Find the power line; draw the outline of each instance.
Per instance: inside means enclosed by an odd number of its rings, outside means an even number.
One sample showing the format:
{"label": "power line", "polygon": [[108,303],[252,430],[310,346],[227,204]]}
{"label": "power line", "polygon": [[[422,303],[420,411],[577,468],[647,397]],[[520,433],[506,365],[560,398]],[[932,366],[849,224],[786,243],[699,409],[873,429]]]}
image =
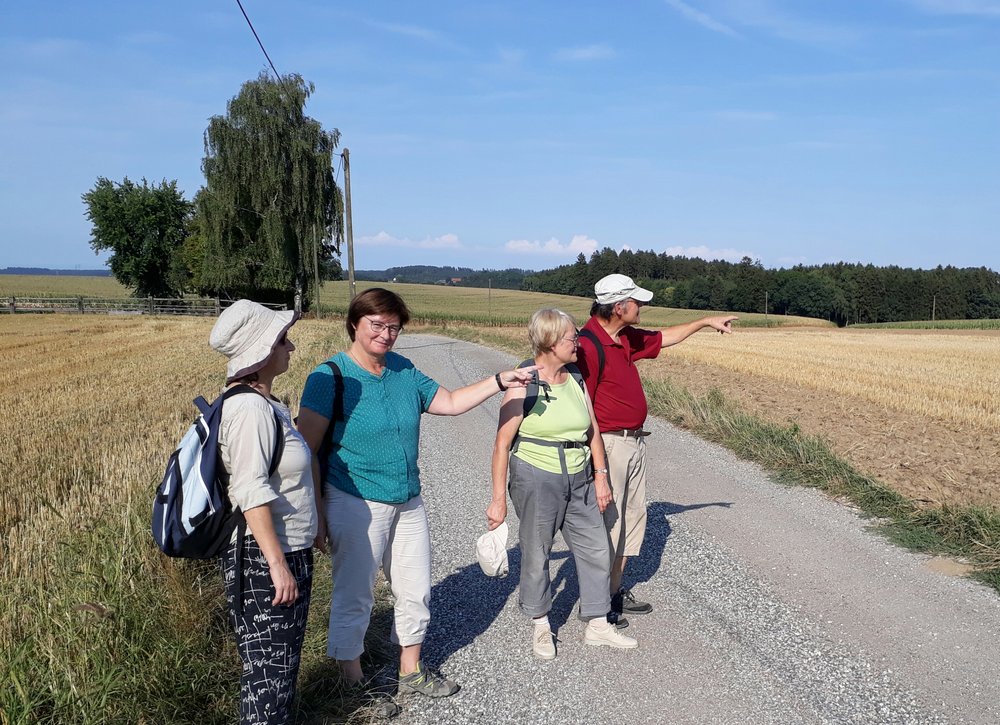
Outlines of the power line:
{"label": "power line", "polygon": [[275,75],[277,81],[281,84],[282,80],[280,75],[277,71],[266,50],[260,38],[242,4],[241,0],[236,0],[239,7],[261,49],[271,68]]}

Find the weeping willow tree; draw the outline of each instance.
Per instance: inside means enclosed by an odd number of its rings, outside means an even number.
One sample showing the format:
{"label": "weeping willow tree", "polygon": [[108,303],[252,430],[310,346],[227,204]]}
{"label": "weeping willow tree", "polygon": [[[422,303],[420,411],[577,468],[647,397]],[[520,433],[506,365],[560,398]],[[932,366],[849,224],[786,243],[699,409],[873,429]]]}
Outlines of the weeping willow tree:
{"label": "weeping willow tree", "polygon": [[205,155],[202,166],[207,185],[197,196],[199,223],[205,241],[199,279],[203,288],[225,297],[247,297],[261,301],[293,302],[299,311],[306,302],[315,265],[325,265],[338,253],[342,234],[343,207],[341,194],[333,179],[332,158],[340,137],[339,130],[325,131],[319,122],[305,115],[304,106],[315,87],[296,74],[286,75],[276,82],[263,73],[255,80],[245,82],[239,94],[228,102],[226,116],[212,116],[205,134]]}

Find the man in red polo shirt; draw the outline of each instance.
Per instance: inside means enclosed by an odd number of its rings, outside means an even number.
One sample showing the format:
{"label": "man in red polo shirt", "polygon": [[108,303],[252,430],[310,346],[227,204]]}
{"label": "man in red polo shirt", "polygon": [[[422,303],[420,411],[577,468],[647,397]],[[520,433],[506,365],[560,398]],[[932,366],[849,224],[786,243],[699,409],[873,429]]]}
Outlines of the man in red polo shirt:
{"label": "man in red polo shirt", "polygon": [[590,394],[606,450],[613,501],[604,511],[605,523],[608,528],[613,559],[611,571],[612,617],[621,628],[629,624],[622,614],[645,614],[653,609],[649,603],[637,600],[628,588],[621,585],[627,557],[639,555],[646,527],[645,438],[649,433],[642,429],[647,416],[647,402],[635,361],[657,357],[662,349],[679,343],[705,327],[729,334],[734,316],[714,316],[656,331],[639,329],[640,309],[653,298],[653,293],[636,285],[630,277],[612,273],[597,282],[590,318],[580,332],[578,364]]}

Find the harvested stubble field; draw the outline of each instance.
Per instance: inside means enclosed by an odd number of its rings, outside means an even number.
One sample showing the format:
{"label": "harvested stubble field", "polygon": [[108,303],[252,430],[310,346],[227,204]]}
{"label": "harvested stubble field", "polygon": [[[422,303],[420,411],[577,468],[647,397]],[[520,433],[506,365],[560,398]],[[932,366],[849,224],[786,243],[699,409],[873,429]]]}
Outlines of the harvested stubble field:
{"label": "harvested stubble field", "polygon": [[[750,413],[772,423],[795,426],[826,441],[839,456],[911,499],[928,504],[1000,506],[1000,479],[994,458],[1000,446],[1000,331],[944,331],[854,330],[803,328],[773,329],[740,329],[738,323],[734,334],[723,336],[702,331],[653,360],[640,363],[640,371],[648,385],[671,380],[699,397],[715,389]],[[462,335],[527,354],[525,328],[501,328],[488,331],[468,329]],[[656,327],[643,310],[643,326]]]}
{"label": "harvested stubble field", "polygon": [[[0,316],[0,353],[5,361],[0,379],[9,392],[0,403],[0,619],[0,723],[230,722],[235,711],[239,664],[223,621],[219,583],[214,566],[168,560],[159,553],[148,532],[152,494],[171,450],[196,413],[191,401],[197,394],[212,399],[224,383],[225,358],[209,349],[207,338],[214,320],[179,318],[123,318],[55,315],[43,317]],[[275,394],[288,398],[294,410],[308,370],[329,353],[344,347],[342,322],[302,322],[292,331],[297,347],[289,373],[278,379]],[[303,662],[303,702],[327,701],[339,686],[328,670],[323,641],[313,635]],[[325,632],[323,607],[315,607],[312,633]],[[318,602],[329,580],[318,577]]]}

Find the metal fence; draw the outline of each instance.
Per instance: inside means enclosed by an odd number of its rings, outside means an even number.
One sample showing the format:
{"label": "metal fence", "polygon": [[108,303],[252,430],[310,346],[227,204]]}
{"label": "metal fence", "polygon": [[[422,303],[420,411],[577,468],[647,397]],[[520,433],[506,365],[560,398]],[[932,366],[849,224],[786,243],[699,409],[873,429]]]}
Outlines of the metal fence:
{"label": "metal fence", "polygon": [[[13,314],[30,313],[62,313],[128,315],[167,315],[216,316],[234,301],[228,300],[197,298],[187,299],[157,298],[102,298],[78,296],[74,297],[12,297],[7,298],[3,311]],[[285,310],[286,306],[281,304],[261,303],[275,310]]]}

